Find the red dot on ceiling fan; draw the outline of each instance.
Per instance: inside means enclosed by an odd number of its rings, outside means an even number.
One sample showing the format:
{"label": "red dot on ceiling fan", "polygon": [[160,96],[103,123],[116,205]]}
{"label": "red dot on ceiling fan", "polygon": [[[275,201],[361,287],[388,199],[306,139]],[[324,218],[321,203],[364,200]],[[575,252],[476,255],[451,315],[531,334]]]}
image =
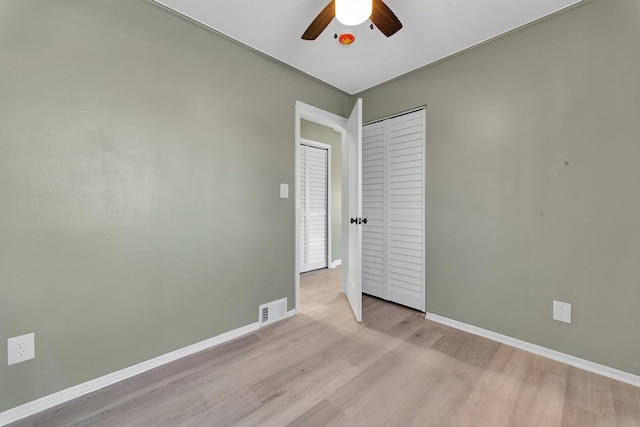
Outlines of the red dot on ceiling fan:
{"label": "red dot on ceiling fan", "polygon": [[338,41],[342,44],[344,45],[348,45],[352,44],[355,40],[355,36],[353,34],[349,33],[343,33],[338,37]]}

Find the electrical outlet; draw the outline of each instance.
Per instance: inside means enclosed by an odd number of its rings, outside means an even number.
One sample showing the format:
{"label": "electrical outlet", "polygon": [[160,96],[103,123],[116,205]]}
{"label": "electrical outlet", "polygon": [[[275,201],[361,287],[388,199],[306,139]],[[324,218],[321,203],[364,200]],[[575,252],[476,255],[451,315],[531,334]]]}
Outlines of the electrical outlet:
{"label": "electrical outlet", "polygon": [[7,355],[8,365],[11,365],[35,358],[35,338],[34,333],[27,334],[17,337],[9,338],[7,346],[8,351]]}
{"label": "electrical outlet", "polygon": [[558,321],[567,323],[571,323],[571,304],[557,301],[553,300],[553,319]]}

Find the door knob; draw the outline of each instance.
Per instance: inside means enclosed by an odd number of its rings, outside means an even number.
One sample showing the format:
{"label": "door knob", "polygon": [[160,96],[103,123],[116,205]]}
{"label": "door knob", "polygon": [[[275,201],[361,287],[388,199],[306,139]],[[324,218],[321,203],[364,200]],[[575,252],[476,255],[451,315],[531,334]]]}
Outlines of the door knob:
{"label": "door knob", "polygon": [[367,224],[368,221],[367,218],[363,218],[362,221],[363,224]]}
{"label": "door knob", "polygon": [[351,218],[350,221],[351,224],[357,223],[357,222],[356,218]]}

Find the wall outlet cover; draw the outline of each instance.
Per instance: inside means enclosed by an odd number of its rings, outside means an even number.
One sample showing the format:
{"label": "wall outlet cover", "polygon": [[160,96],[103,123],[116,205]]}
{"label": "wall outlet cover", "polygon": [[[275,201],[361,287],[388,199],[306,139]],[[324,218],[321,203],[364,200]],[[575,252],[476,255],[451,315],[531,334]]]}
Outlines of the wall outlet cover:
{"label": "wall outlet cover", "polygon": [[11,365],[35,358],[35,338],[34,333],[28,334],[8,339],[7,350],[8,350],[7,355],[8,365]]}
{"label": "wall outlet cover", "polygon": [[571,304],[553,300],[553,319],[558,321],[567,323],[571,323]]}

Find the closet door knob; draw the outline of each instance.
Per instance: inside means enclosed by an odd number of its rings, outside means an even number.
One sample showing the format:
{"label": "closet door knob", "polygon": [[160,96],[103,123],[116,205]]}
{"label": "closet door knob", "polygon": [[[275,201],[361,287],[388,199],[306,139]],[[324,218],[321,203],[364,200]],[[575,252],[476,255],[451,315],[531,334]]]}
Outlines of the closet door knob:
{"label": "closet door knob", "polygon": [[363,218],[362,221],[363,224],[367,224],[368,221],[367,218]]}
{"label": "closet door knob", "polygon": [[350,221],[351,224],[357,223],[357,222],[356,218],[351,218]]}

